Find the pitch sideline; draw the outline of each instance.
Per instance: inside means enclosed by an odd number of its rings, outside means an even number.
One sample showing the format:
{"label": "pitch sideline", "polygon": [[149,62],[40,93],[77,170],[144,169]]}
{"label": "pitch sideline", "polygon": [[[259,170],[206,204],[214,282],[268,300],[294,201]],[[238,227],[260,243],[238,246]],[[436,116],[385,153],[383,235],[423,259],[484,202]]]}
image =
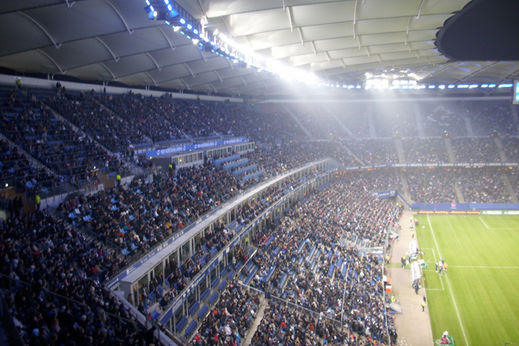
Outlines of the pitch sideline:
{"label": "pitch sideline", "polygon": [[[445,276],[451,297],[454,304],[455,309],[459,324],[460,324],[463,336],[467,345],[470,345],[467,337],[463,323],[455,297],[453,293],[451,285],[448,276]],[[441,259],[441,254],[435,234],[429,215],[427,215],[427,219],[429,224],[435,245],[437,251]]]}

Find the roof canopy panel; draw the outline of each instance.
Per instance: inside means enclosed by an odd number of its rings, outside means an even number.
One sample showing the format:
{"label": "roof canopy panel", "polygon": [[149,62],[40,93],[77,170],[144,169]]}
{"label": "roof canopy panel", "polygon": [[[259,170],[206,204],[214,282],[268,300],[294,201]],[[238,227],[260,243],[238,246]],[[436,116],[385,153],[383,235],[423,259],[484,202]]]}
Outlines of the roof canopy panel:
{"label": "roof canopy panel", "polygon": [[[519,75],[519,61],[476,62],[450,61],[439,53],[435,45],[436,33],[453,14],[461,9],[470,1],[466,0],[266,0],[259,1],[240,0],[177,0],[197,20],[204,18],[210,33],[216,29],[255,53],[316,74],[328,82],[361,83],[365,72],[382,72],[396,67],[419,74],[429,81],[495,81],[510,80]],[[194,91],[270,95],[284,95],[295,89],[293,83],[288,87],[275,75],[238,65],[207,50],[203,51],[187,37],[161,21],[147,19],[144,0],[76,0],[69,3],[59,0],[0,1],[0,28],[2,35],[0,47],[0,66],[18,71],[68,75],[83,79],[122,82],[137,86],[157,86],[179,90],[188,89]]]}

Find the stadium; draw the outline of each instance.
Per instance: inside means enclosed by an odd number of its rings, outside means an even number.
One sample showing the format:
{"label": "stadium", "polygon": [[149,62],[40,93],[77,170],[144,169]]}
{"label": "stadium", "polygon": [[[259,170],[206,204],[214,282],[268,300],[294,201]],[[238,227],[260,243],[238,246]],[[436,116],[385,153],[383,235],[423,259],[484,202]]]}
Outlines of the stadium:
{"label": "stadium", "polygon": [[0,345],[519,345],[519,58],[518,1],[507,0],[17,0],[3,0],[0,8]]}

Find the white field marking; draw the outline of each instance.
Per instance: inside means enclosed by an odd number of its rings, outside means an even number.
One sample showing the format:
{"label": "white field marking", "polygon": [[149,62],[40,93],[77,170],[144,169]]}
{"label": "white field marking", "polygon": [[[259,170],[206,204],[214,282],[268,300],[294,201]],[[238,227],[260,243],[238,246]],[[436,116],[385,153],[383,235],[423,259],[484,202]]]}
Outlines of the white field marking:
{"label": "white field marking", "polygon": [[492,230],[492,228],[483,220],[484,219],[480,217],[482,216],[477,217],[479,218],[480,222],[484,225],[487,230]]}
{"label": "white field marking", "polygon": [[[427,248],[425,249],[430,249],[433,254],[435,260],[434,261],[435,268],[438,261],[438,260],[436,256],[435,251],[433,248]],[[444,290],[444,286],[443,282],[442,275],[439,275],[439,277],[441,285],[441,290]],[[435,272],[437,271],[435,270],[434,270]],[[438,290],[440,290],[439,288]]]}
{"label": "white field marking", "polygon": [[[459,324],[460,324],[463,336],[467,345],[469,345],[468,339],[465,330],[460,314],[458,306],[454,296],[450,282],[449,277],[446,275],[447,284],[455,309]],[[441,259],[442,258],[441,254],[435,234],[429,215],[427,215],[427,219],[429,224],[435,245],[439,255]]]}

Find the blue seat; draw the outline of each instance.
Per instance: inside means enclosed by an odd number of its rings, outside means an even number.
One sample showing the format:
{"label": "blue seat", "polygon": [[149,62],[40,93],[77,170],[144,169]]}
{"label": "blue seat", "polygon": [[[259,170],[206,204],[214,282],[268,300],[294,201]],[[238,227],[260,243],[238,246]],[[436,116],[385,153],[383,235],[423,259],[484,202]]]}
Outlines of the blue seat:
{"label": "blue seat", "polygon": [[198,320],[200,321],[204,318],[207,313],[208,313],[209,309],[207,306],[207,305],[204,304],[198,313]]}
{"label": "blue seat", "polygon": [[218,297],[218,293],[216,290],[210,297],[208,301],[209,304],[212,305],[213,305],[216,300]]}
{"label": "blue seat", "polygon": [[211,287],[214,287],[212,288],[216,287],[217,283],[218,285],[219,279],[217,276],[212,282],[211,285]]}
{"label": "blue seat", "polygon": [[231,268],[229,271],[229,273],[227,275],[227,279],[231,279],[233,276],[235,272],[234,269]]}
{"label": "blue seat", "polygon": [[268,282],[272,276],[276,268],[275,264],[267,273],[263,278],[263,281]]}
{"label": "blue seat", "polygon": [[286,280],[288,276],[288,274],[287,273],[283,273],[279,282],[279,286],[282,287]]}
{"label": "blue seat", "polygon": [[200,296],[200,300],[203,301],[205,301],[209,295],[210,294],[210,290],[208,287]]}
{"label": "blue seat", "polygon": [[196,320],[193,320],[188,326],[185,331],[185,334],[188,339],[194,332],[196,330],[197,324]]}
{"label": "blue seat", "polygon": [[221,291],[226,287],[227,283],[226,279],[225,281],[224,279],[220,284],[218,288],[219,290],[220,291]]}
{"label": "blue seat", "polygon": [[194,304],[190,306],[188,310],[189,314],[190,315],[192,316],[198,311],[200,304],[197,300]]}
{"label": "blue seat", "polygon": [[330,278],[333,274],[334,266],[333,262],[332,265],[331,263],[328,271],[328,275]]}
{"label": "blue seat", "polygon": [[177,323],[175,327],[176,332],[178,333],[182,332],[182,331],[186,325],[188,321],[186,317],[184,315]]}

